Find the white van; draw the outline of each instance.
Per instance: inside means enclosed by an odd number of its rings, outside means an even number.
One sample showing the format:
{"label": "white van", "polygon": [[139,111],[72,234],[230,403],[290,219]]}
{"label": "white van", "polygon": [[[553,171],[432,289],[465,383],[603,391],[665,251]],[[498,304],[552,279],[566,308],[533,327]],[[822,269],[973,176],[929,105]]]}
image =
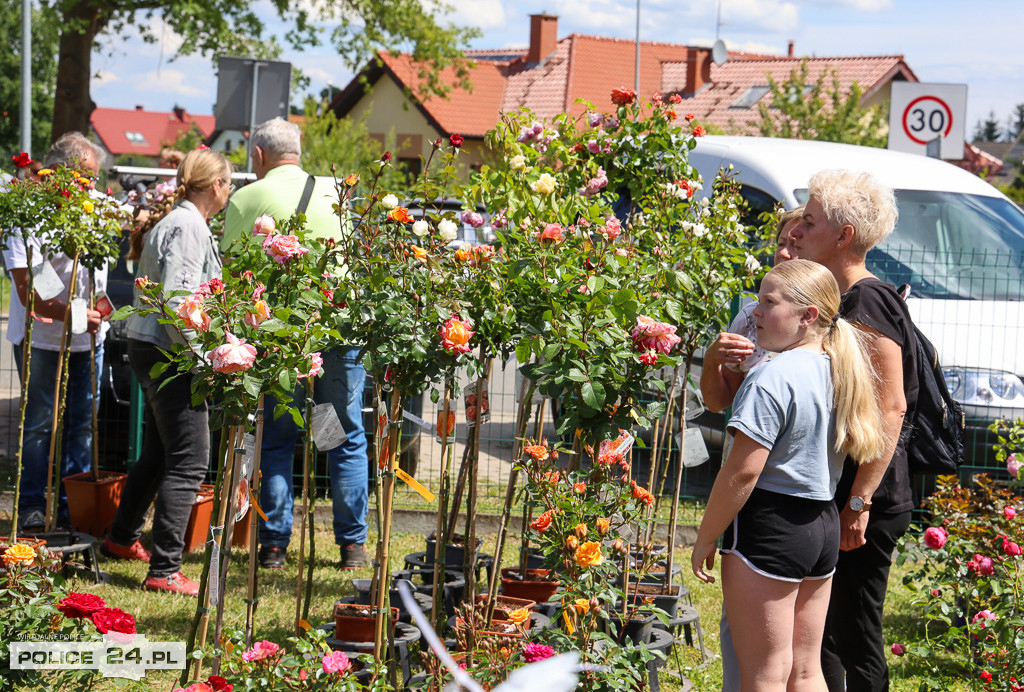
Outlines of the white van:
{"label": "white van", "polygon": [[707,181],[730,166],[752,211],[770,210],[779,201],[787,210],[806,202],[808,178],[822,169],[837,168],[869,172],[895,190],[900,213],[895,232],[867,255],[868,270],[895,285],[910,284],[909,310],[915,322],[935,344],[951,394],[963,405],[967,420],[967,465],[978,468],[995,466],[991,445],[996,439],[986,428],[994,419],[1024,418],[1024,212],[991,185],[956,166],[926,157],[873,148],[823,142],[773,138],[710,136],[700,139],[689,160]]}

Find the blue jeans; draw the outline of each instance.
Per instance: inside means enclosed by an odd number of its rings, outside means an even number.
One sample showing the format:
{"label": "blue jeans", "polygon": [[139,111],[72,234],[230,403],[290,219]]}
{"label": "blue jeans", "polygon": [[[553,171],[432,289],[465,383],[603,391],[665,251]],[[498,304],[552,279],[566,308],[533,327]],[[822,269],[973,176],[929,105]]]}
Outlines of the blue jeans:
{"label": "blue jeans", "polygon": [[[19,512],[22,517],[32,511],[45,511],[47,482],[57,368],[60,352],[32,348],[31,355],[22,459],[22,476],[20,486]],[[63,427],[60,478],[89,470],[91,465],[92,433],[92,390],[90,382],[90,359],[88,351],[70,353],[68,376],[68,387]],[[68,518],[65,489],[62,482],[60,486],[57,520],[63,522]],[[95,355],[97,387],[98,395],[103,365],[103,344],[98,342]],[[20,343],[14,347],[14,355],[20,376],[23,372],[22,347]]]}
{"label": "blue jeans", "polygon": [[[360,350],[355,348],[336,347],[322,353],[324,373],[314,382],[314,401],[333,404],[347,436],[343,444],[327,453],[333,508],[333,526],[336,544],[365,544],[367,532],[369,465],[366,436],[362,420],[362,397],[366,373],[360,361]],[[287,413],[274,421],[273,413],[278,401],[268,396],[265,402],[265,419],[262,443],[261,468],[262,475],[260,501],[268,520],[260,519],[260,543],[265,546],[287,547],[291,537],[293,520],[293,466],[300,429]],[[293,404],[304,413],[304,384],[296,388]]]}

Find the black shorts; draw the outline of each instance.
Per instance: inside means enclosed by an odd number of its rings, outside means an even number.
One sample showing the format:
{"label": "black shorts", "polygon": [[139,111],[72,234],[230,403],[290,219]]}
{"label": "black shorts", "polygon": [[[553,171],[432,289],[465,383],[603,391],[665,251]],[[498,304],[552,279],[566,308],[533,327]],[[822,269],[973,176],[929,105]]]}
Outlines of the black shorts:
{"label": "black shorts", "polygon": [[784,581],[797,582],[807,579],[825,579],[833,574],[838,558],[840,542],[840,528],[837,508],[831,500],[810,500],[755,488],[723,537],[722,553],[734,553],[757,573],[770,578]]}

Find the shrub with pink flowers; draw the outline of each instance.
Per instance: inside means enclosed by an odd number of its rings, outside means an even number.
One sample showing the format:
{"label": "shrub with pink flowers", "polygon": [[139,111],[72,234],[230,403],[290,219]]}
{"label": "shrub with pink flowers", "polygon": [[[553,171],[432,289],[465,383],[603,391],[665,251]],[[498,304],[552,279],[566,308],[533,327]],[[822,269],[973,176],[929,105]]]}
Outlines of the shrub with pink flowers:
{"label": "shrub with pink flowers", "polygon": [[900,542],[898,564],[910,564],[903,583],[912,593],[912,605],[925,621],[923,642],[900,644],[900,655],[906,655],[929,672],[929,678],[922,679],[920,689],[946,689],[946,679],[952,677],[979,681],[985,690],[1015,692],[1024,689],[1024,578],[1024,524],[1017,517],[1016,509],[1024,506],[1024,500],[1002,482],[980,474],[969,484],[961,484],[956,477],[939,477],[937,491],[924,502],[932,523],[922,534],[911,532]]}

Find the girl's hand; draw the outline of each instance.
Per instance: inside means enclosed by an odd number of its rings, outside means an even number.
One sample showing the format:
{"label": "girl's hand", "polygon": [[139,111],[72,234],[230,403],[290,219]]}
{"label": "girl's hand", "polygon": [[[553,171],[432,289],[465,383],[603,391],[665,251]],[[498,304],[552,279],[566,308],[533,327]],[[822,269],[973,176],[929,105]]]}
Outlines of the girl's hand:
{"label": "girl's hand", "polygon": [[727,332],[722,332],[707,348],[705,354],[705,361],[722,364],[737,364],[742,362],[753,353],[755,344],[748,339],[740,335]]}
{"label": "girl's hand", "polygon": [[706,573],[705,569],[710,570],[714,568],[716,548],[714,543],[698,543],[694,547],[691,557],[691,563],[693,574],[699,579],[707,583],[715,583],[715,577]]}

